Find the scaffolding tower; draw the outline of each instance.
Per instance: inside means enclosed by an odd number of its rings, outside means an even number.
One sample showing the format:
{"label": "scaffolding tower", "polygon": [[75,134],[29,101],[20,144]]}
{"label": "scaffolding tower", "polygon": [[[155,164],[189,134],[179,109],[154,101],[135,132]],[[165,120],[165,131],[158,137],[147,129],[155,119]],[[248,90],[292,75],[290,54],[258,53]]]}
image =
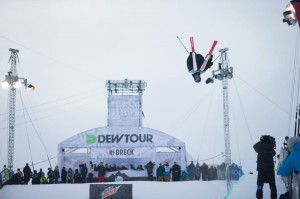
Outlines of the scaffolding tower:
{"label": "scaffolding tower", "polygon": [[219,69],[212,72],[213,76],[212,77],[207,79],[205,83],[213,83],[215,78],[216,79],[222,81],[223,95],[223,99],[224,121],[224,129],[225,151],[225,159],[226,171],[227,191],[229,192],[231,188],[231,182],[230,178],[229,167],[231,163],[231,158],[230,139],[230,135],[229,114],[229,105],[228,84],[228,79],[231,79],[233,76],[233,68],[229,66],[229,62],[227,54],[228,48],[218,50],[221,54],[220,58]]}

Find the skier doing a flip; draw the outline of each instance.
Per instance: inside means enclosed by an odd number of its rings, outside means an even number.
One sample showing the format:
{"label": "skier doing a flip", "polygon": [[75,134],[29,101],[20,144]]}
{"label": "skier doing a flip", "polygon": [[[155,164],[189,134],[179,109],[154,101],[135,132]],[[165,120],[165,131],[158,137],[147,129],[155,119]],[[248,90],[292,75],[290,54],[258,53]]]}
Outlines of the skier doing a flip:
{"label": "skier doing a flip", "polygon": [[209,52],[206,56],[205,58],[200,54],[195,53],[194,42],[194,41],[193,37],[190,37],[190,40],[192,52],[191,51],[187,59],[187,66],[189,73],[191,73],[193,77],[195,82],[198,83],[201,81],[201,77],[200,74],[203,73],[209,68],[213,65],[212,58],[213,60],[213,56],[212,54],[215,47],[217,43],[217,41],[214,41]]}
{"label": "skier doing a flip", "polygon": [[[203,71],[200,70],[200,66],[201,67],[205,60],[204,57],[200,54],[196,54],[195,52],[196,63],[196,67],[194,67],[193,62],[193,58],[192,53],[194,52],[190,52],[190,54],[187,59],[187,66],[189,73],[191,73],[193,77],[195,82],[198,83],[201,81],[201,77],[200,74],[205,72],[205,71],[213,65],[212,58],[213,60],[213,56],[211,55],[207,62],[207,63]],[[206,57],[209,56],[208,54]],[[196,68],[197,70],[193,69]]]}

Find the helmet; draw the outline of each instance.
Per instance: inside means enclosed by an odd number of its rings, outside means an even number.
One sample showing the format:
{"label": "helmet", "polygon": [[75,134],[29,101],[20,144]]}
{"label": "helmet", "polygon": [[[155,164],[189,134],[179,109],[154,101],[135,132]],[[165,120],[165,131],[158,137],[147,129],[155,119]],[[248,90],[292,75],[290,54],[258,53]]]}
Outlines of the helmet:
{"label": "helmet", "polygon": [[195,82],[198,83],[201,81],[201,77],[200,76],[196,76],[194,79]]}

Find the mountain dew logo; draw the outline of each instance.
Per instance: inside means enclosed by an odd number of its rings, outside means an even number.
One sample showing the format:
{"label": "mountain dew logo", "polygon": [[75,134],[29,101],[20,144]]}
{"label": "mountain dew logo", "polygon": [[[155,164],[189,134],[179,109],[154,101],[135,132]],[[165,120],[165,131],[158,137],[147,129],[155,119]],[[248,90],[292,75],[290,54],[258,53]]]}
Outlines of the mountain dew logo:
{"label": "mountain dew logo", "polygon": [[117,187],[111,186],[109,187],[104,190],[101,195],[102,196],[101,199],[104,199],[109,197],[114,194],[116,194],[121,186],[121,185],[119,186],[115,186]]}
{"label": "mountain dew logo", "polygon": [[86,142],[87,144],[91,144],[96,143],[97,139],[98,138],[94,135],[86,135]]}

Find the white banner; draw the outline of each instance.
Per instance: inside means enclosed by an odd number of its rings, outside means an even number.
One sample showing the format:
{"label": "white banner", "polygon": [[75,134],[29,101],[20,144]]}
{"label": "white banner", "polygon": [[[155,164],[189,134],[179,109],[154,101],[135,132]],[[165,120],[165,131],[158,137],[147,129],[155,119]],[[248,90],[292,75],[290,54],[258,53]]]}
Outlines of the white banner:
{"label": "white banner", "polygon": [[116,158],[147,158],[151,159],[154,155],[155,157],[155,148],[143,148],[145,147],[139,148],[141,147],[134,148],[130,147],[130,148],[119,147],[116,147],[112,148],[92,148],[91,151],[91,158],[93,159],[97,159]]}

